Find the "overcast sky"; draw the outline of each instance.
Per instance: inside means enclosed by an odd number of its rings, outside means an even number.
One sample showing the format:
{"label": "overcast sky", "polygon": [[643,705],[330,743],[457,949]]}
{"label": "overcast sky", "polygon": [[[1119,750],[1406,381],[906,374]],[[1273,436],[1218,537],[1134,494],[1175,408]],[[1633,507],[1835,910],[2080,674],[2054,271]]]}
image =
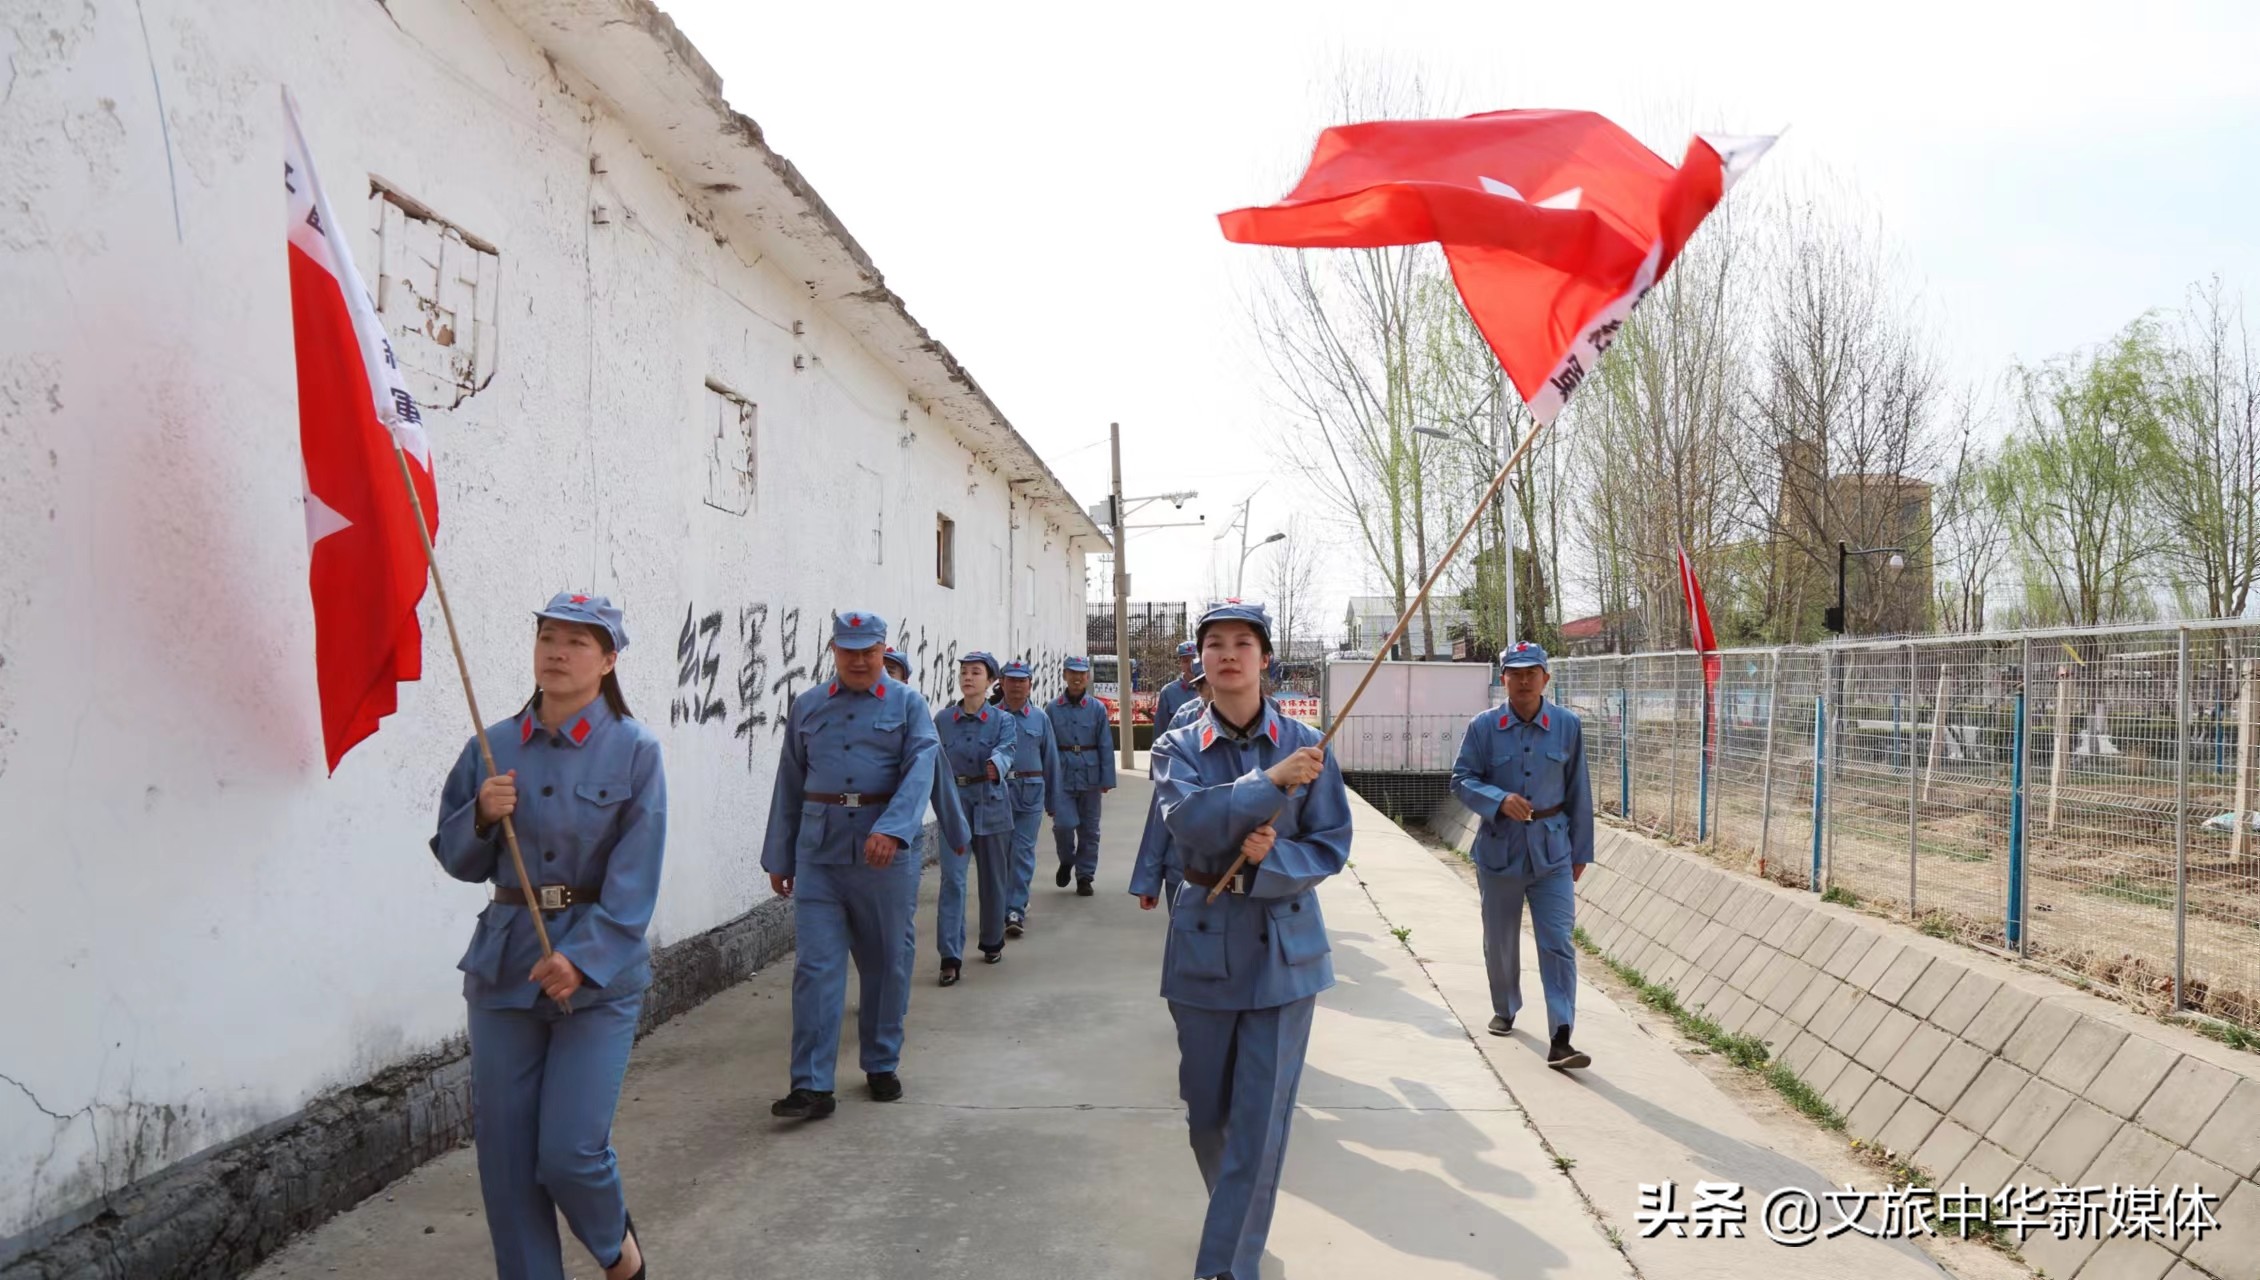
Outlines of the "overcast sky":
{"label": "overcast sky", "polygon": [[[2215,271],[2260,304],[2260,4],[1909,2],[1895,6],[1626,0],[1597,6],[1437,0],[1155,3],[1094,16],[1060,4],[747,4],[740,0],[659,0],[724,78],[726,93],[815,184],[923,323],[954,352],[1087,505],[1107,489],[1106,424],[1121,421],[1128,492],[1200,491],[1182,515],[1150,506],[1143,519],[1207,518],[1209,529],[1154,529],[1131,540],[1134,598],[1201,600],[1211,580],[1212,540],[1255,486],[1254,542],[1314,499],[1276,457],[1278,419],[1244,306],[1264,251],[1224,243],[1213,215],[1284,194],[1326,118],[1326,90],[1344,64],[1419,71],[1445,115],[1514,107],[1587,108],[1612,116],[1675,162],[1692,130],[1787,134],[1742,192],[1823,168],[1854,185],[1900,250],[1958,376],[1974,380],[2101,339]],[[1342,595],[1372,589],[1347,538],[1326,553],[1322,617],[1338,620]],[[1256,596],[1271,548],[1250,559],[1247,593]]]}

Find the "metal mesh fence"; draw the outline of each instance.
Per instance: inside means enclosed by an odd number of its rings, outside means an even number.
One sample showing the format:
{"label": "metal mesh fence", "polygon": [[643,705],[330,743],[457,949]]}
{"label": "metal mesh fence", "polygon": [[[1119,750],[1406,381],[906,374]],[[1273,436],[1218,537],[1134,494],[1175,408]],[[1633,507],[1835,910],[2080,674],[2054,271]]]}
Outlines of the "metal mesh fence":
{"label": "metal mesh fence", "polygon": [[2260,664],[2260,625],[2195,623],[2187,625],[1920,639],[1717,653],[1709,662],[1687,652],[1557,660],[1551,696],[1582,716],[1597,808],[1785,883],[1821,889],[1921,921],[1926,930],[2021,953],[2156,1008],[2185,1008],[2260,1029]]}

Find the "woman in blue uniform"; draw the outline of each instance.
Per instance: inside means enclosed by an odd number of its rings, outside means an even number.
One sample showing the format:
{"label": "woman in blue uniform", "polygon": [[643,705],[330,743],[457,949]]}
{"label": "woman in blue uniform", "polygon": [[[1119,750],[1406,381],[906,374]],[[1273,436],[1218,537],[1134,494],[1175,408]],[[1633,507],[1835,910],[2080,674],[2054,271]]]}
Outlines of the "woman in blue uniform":
{"label": "woman in blue uniform", "polygon": [[[978,945],[986,963],[999,963],[1005,946],[1006,910],[1010,879],[1010,843],[1015,823],[1005,781],[1012,775],[1017,735],[1016,718],[988,705],[987,693],[999,670],[995,658],[977,650],[961,658],[959,676],[960,701],[935,713],[935,726],[942,747],[935,774],[952,782],[963,828],[971,831],[972,860],[979,873],[980,904]],[[965,928],[966,848],[962,843],[943,857],[936,939],[941,959],[940,986],[954,986],[961,976]]]}
{"label": "woman in blue uniform", "polygon": [[[628,642],[620,611],[603,597],[562,592],[537,614],[533,661],[536,691],[518,716],[487,729],[499,773],[485,777],[476,740],[466,745],[444,786],[432,851],[450,876],[495,885],[462,961],[474,1087],[477,1163],[499,1280],[564,1280],[558,1212],[610,1280],[642,1280],[646,1273],[610,1141],[611,1125],[651,970],[645,932],[657,900],[667,809],[660,746],[653,733],[631,717],[613,668]],[[500,828],[512,818],[533,887],[518,884]],[[542,910],[554,951],[544,959],[529,912]]]}
{"label": "woman in blue uniform", "polygon": [[[1260,605],[1227,603],[1203,615],[1196,634],[1213,700],[1200,717],[1164,735],[1153,750],[1152,775],[1170,852],[1186,885],[1172,906],[1160,988],[1176,1024],[1190,1141],[1210,1197],[1194,1271],[1197,1276],[1256,1280],[1272,1218],[1316,997],[1333,984],[1330,948],[1315,889],[1346,865],[1352,819],[1341,774],[1313,729],[1283,715],[1262,692],[1264,665],[1271,654],[1268,616]],[[1240,854],[1247,864],[1227,881],[1223,874]],[[1227,892],[1207,900],[1220,882]]]}

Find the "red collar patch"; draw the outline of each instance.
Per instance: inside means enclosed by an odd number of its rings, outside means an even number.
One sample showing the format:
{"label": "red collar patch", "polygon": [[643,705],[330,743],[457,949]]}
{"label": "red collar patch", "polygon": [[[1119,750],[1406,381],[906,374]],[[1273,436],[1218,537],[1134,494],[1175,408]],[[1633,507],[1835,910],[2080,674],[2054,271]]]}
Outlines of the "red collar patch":
{"label": "red collar patch", "polygon": [[872,690],[875,697],[884,698],[886,694],[886,687],[883,680],[874,683]]}
{"label": "red collar patch", "polygon": [[591,725],[585,717],[578,721],[570,732],[572,738],[577,745],[584,743],[591,732]]}
{"label": "red collar patch", "polygon": [[1204,724],[1201,736],[1201,746],[1205,750],[1215,741],[1216,731],[1213,724]]}
{"label": "red collar patch", "polygon": [[521,728],[521,746],[529,744],[535,732],[537,722],[536,718],[532,713],[528,713],[522,723]]}
{"label": "red collar patch", "polygon": [[1272,719],[1267,726],[1268,734],[1272,742],[1276,745],[1280,742],[1280,731],[1276,719]]}
{"label": "red collar patch", "polygon": [[837,681],[832,681],[828,687],[828,696],[837,696],[840,690],[840,686]]}
{"label": "red collar patch", "polygon": [[1542,711],[1538,721],[1539,726],[1543,729],[1550,729],[1550,714]]}

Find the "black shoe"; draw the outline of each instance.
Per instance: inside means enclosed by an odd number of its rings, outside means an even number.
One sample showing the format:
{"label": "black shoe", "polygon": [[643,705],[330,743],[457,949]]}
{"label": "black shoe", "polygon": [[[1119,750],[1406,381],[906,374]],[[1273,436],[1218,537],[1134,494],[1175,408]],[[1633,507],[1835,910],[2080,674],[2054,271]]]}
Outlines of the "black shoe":
{"label": "black shoe", "polygon": [[961,979],[961,964],[955,960],[943,962],[940,972],[939,985],[946,988],[954,985]]}
{"label": "black shoe", "polygon": [[772,1103],[771,1114],[777,1118],[812,1120],[827,1118],[836,1111],[837,1105],[833,1092],[817,1091],[795,1088],[784,1098]]}
{"label": "black shoe", "polygon": [[1063,889],[1068,887],[1073,874],[1072,864],[1061,864],[1055,876],[1055,885]]}
{"label": "black shoe", "polygon": [[1547,1066],[1560,1070],[1580,1069],[1590,1066],[1590,1056],[1572,1047],[1569,1039],[1571,1028],[1566,1025],[1555,1030],[1547,1059]]}
{"label": "black shoe", "polygon": [[1006,933],[1009,938],[1017,938],[1023,936],[1025,928],[1025,916],[1017,911],[1008,915],[1006,927]]}
{"label": "black shoe", "polygon": [[1490,1020],[1487,1028],[1490,1034],[1497,1036],[1508,1036],[1512,1034],[1513,1021],[1510,1017],[1494,1016]]}
{"label": "black shoe", "polygon": [[[624,1237],[635,1239],[639,1249],[639,1269],[627,1280],[647,1280],[648,1264],[648,1257],[642,1255],[640,1238],[637,1234],[633,1223],[632,1214],[625,1214],[624,1219]],[[619,1264],[620,1257],[616,1256],[612,1263],[602,1268],[605,1272]],[[623,1245],[622,1257],[625,1250]]]}
{"label": "black shoe", "polygon": [[993,964],[1000,963],[1003,957],[1003,947],[992,950],[984,949],[982,953],[984,963]]}
{"label": "black shoe", "polygon": [[896,1072],[889,1071],[867,1074],[867,1084],[871,1098],[879,1103],[899,1101],[903,1095],[903,1087]]}
{"label": "black shoe", "polygon": [[1077,881],[1076,892],[1078,896],[1089,897],[1094,895],[1093,879],[1086,877],[1079,877]]}

